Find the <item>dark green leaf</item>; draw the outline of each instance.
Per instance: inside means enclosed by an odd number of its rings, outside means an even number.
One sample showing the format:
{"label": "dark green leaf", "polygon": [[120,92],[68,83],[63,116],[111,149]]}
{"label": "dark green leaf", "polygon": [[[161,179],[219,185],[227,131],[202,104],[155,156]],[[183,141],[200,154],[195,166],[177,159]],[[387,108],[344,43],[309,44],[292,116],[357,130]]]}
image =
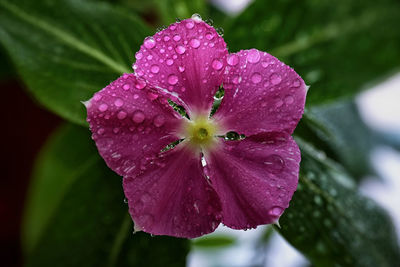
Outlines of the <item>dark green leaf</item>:
{"label": "dark green leaf", "polygon": [[341,163],[352,176],[358,180],[366,175],[375,173],[370,164],[370,151],[377,145],[382,143],[382,138],[368,127],[362,120],[359,114],[356,104],[350,100],[346,100],[319,106],[317,106],[307,109],[299,126],[296,130],[296,134],[315,145],[333,159]]}
{"label": "dark green leaf", "polygon": [[122,178],[113,173],[104,163],[95,150],[94,146],[89,142],[90,136],[89,131],[75,126],[68,126],[61,128],[46,146],[37,164],[34,179],[34,186],[30,196],[30,204],[28,208],[25,224],[26,243],[28,251],[27,266],[92,266],[184,266],[189,246],[187,240],[165,237],[155,237],[142,233],[132,234],[133,230],[132,221],[128,213],[128,206],[123,202]]}
{"label": "dark green leaf", "polygon": [[394,0],[377,1],[371,0],[360,1],[352,0],[331,1],[327,0],[317,1],[313,0],[301,1],[294,0],[272,1],[256,0],[252,5],[225,27],[225,39],[232,52],[242,49],[254,48],[269,52],[294,68],[305,80],[311,87],[308,93],[307,104],[313,104],[339,97],[353,94],[371,82],[393,71],[400,66],[400,32],[397,27],[400,23],[400,5],[398,1]]}
{"label": "dark green leaf", "polygon": [[131,72],[131,65],[134,60],[134,52],[137,51],[145,36],[149,34],[147,27],[133,15],[112,7],[105,3],[74,0],[63,0],[59,1],[49,0],[41,1],[19,0],[15,1],[1,0],[0,5],[0,42],[6,49],[15,65],[17,70],[33,95],[45,106],[62,117],[77,123],[83,124],[85,120],[84,108],[79,102],[88,99],[96,92],[125,72]]}
{"label": "dark green leaf", "polygon": [[400,252],[393,226],[386,212],[374,202],[358,193],[356,186],[353,182],[341,168],[327,158],[320,152],[315,150],[308,144],[298,138],[297,140],[302,152],[302,157],[299,186],[295,193],[290,205],[280,220],[281,226],[280,232],[291,244],[307,256],[315,266],[358,266],[363,267],[374,266],[396,266],[400,260]]}

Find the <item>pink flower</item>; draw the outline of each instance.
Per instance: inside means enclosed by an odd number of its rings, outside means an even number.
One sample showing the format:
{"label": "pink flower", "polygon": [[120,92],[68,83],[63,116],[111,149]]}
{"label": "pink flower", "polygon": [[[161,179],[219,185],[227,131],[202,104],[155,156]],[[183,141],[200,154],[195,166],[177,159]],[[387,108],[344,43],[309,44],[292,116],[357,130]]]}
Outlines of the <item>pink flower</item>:
{"label": "pink flower", "polygon": [[[155,235],[167,235],[179,237],[194,238],[214,231],[220,223],[235,229],[246,229],[276,222],[287,207],[297,186],[300,157],[299,149],[291,135],[303,113],[307,86],[295,71],[267,53],[252,49],[229,54],[223,39],[214,29],[197,17],[170,25],[167,29],[145,39],[136,57],[135,74],[125,74],[97,93],[87,103],[87,119],[99,152],[109,167],[123,177],[123,187],[136,228]],[[217,112],[210,118],[213,97],[222,83],[226,93]],[[183,118],[167,103],[169,98],[185,108],[191,120]],[[220,137],[230,131],[245,135],[246,139],[230,141]],[[181,139],[185,139],[173,149],[165,151],[166,145]]]}

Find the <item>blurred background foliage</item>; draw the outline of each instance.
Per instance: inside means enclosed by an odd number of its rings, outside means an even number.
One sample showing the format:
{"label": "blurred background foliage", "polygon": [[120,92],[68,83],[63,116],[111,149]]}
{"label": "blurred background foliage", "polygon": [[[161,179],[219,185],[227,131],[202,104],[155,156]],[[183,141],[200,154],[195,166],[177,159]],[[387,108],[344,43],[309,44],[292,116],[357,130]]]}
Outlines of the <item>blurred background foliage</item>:
{"label": "blurred background foliage", "polygon": [[[253,47],[270,53],[294,68],[312,88],[308,92],[306,112],[294,134],[302,152],[302,158],[299,187],[289,208],[282,217],[279,232],[283,237],[308,258],[313,266],[397,266],[400,261],[400,254],[392,223],[386,212],[373,201],[361,195],[357,187],[364,176],[375,173],[369,162],[369,153],[375,146],[388,142],[382,135],[368,128],[362,121],[352,98],[355,94],[397,71],[400,65],[400,2],[396,0],[341,0],[335,1],[255,0],[239,15],[227,15],[209,1],[201,0],[97,0],[0,0],[0,78],[17,77],[25,84],[28,93],[41,105],[63,118],[66,122],[50,138],[37,158],[27,201],[23,232],[23,246],[26,266],[185,266],[186,255],[193,247],[214,249],[235,244],[235,240],[228,236],[214,234],[192,241],[163,237],[152,237],[143,233],[132,235],[133,227],[124,202],[120,178],[108,169],[98,155],[85,122],[85,110],[79,101],[86,100],[124,72],[131,72],[134,55],[146,36],[154,34],[156,29],[197,13],[217,28],[222,27],[230,53]],[[260,243],[268,243],[270,227]]]}

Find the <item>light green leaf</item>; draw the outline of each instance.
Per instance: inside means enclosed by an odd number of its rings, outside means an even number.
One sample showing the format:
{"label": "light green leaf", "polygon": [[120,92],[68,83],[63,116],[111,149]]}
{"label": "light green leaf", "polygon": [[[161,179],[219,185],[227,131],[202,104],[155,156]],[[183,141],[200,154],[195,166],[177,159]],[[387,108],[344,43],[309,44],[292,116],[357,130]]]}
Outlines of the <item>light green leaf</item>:
{"label": "light green leaf", "polygon": [[89,99],[94,92],[98,91],[125,72],[132,72],[130,67],[134,60],[134,54],[138,49],[145,36],[149,34],[148,28],[134,15],[101,2],[70,0],[55,1],[51,0],[40,1],[20,0],[15,1],[1,0],[0,5],[0,43],[4,46],[15,65],[18,72],[30,91],[39,101],[43,105],[64,118],[76,123],[85,124],[85,111],[80,102]]}
{"label": "light green leaf", "polygon": [[397,27],[400,23],[400,6],[397,0],[376,1],[372,0],[359,1],[353,0],[345,0],[333,1],[325,0],[317,1],[313,0],[299,1],[295,0],[275,1],[255,0],[244,12],[225,26],[225,39],[232,52],[242,49],[256,48],[268,52],[293,67],[305,80],[307,84],[311,86],[307,98],[307,105],[318,104],[336,98],[351,95],[360,90],[367,87],[371,82],[376,80],[400,67],[400,32]]}
{"label": "light green leaf", "polygon": [[166,237],[155,237],[142,233],[133,234],[133,224],[128,212],[128,207],[123,200],[122,178],[118,176],[109,169],[98,155],[92,143],[87,141],[91,138],[89,131],[77,126],[64,126],[53,136],[42,152],[37,163],[32,188],[28,202],[27,212],[24,225],[26,256],[27,266],[86,266],[185,266],[185,259],[190,245],[186,240]]}
{"label": "light green leaf", "polygon": [[299,185],[288,208],[280,220],[281,227],[280,232],[290,243],[308,257],[314,266],[358,266],[362,267],[377,266],[385,267],[396,266],[400,260],[400,251],[392,223],[386,212],[370,199],[360,194],[355,184],[348,176],[341,167],[325,157],[323,153],[318,151],[300,139],[296,139],[302,151],[302,158]]}

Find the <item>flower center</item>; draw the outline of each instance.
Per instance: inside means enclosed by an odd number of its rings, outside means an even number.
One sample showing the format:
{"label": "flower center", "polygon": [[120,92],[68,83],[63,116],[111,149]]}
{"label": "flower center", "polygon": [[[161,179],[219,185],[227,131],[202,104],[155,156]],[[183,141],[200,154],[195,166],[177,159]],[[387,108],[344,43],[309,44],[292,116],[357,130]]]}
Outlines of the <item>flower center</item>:
{"label": "flower center", "polygon": [[216,132],[217,128],[213,121],[205,117],[198,117],[193,120],[189,121],[185,127],[185,136],[193,146],[207,147],[211,145],[215,141],[214,136]]}

